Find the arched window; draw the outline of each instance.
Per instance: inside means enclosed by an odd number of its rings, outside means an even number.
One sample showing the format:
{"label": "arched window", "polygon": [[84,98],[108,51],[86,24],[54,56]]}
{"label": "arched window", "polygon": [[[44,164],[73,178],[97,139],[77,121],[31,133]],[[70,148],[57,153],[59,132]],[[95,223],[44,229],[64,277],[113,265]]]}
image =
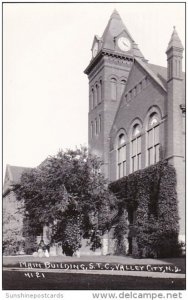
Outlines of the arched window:
{"label": "arched window", "polygon": [[121,80],[120,91],[120,95],[121,97],[125,89],[126,81],[125,80]]}
{"label": "arched window", "polygon": [[100,95],[98,94],[100,93],[99,89],[99,85],[97,83],[96,86],[96,107],[99,102]]}
{"label": "arched window", "polygon": [[91,121],[90,129],[90,133],[91,139],[93,138],[94,134],[94,130],[93,121]]}
{"label": "arched window", "polygon": [[147,139],[147,143],[148,161],[148,165],[154,164],[158,162],[160,158],[159,155],[160,142],[159,137],[159,118],[157,113],[154,113],[150,115],[148,126]]}
{"label": "arched window", "polygon": [[94,107],[94,91],[92,87],[91,94],[91,109],[95,108]]}
{"label": "arched window", "polygon": [[132,151],[131,152],[132,170],[132,172],[137,171],[135,170],[141,169],[141,126],[139,124],[135,124],[133,128],[132,134],[131,147]]}
{"label": "arched window", "polygon": [[99,87],[99,95],[98,102],[99,104],[102,100],[102,80],[100,80]]}
{"label": "arched window", "polygon": [[99,134],[101,132],[102,126],[101,119],[101,115],[99,113]]}
{"label": "arched window", "polygon": [[115,78],[111,78],[111,99],[113,100],[117,100],[117,80]]}
{"label": "arched window", "polygon": [[118,138],[118,151],[117,149],[118,153],[118,178],[120,178],[124,176],[126,176],[126,143],[125,134],[121,133]]}
{"label": "arched window", "polygon": [[95,135],[99,134],[98,133],[98,125],[97,118],[95,118]]}
{"label": "arched window", "polygon": [[93,90],[93,101],[94,105],[93,103],[94,107],[97,106],[97,93],[96,86]]}

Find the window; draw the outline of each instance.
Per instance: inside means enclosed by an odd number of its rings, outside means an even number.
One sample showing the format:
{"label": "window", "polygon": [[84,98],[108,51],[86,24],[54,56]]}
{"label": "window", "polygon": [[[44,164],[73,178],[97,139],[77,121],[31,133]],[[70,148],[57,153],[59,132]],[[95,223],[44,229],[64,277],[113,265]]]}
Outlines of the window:
{"label": "window", "polygon": [[99,134],[101,131],[101,127],[102,129],[101,124],[102,126],[101,121],[101,115],[99,115]]}
{"label": "window", "polygon": [[98,102],[100,103],[102,100],[102,80],[100,80],[99,89],[99,95]]}
{"label": "window", "polygon": [[94,107],[94,91],[92,87],[91,94],[91,109],[95,108]]}
{"label": "window", "polygon": [[100,94],[99,96],[100,92],[98,84],[96,84],[96,106],[99,102]]}
{"label": "window", "polygon": [[135,124],[137,125],[134,125],[132,135],[131,147],[132,149],[131,153],[132,167],[132,172],[137,171],[135,170],[141,169],[141,135],[140,137],[141,131],[141,126],[139,124]]}
{"label": "window", "polygon": [[97,119],[96,117],[95,122],[95,135],[99,134],[98,133]]}
{"label": "window", "polygon": [[94,134],[93,121],[91,122],[90,131],[91,139],[92,139]]}
{"label": "window", "polygon": [[159,151],[160,146],[159,135],[159,118],[157,113],[153,113],[150,117],[149,120],[147,136],[147,143],[148,161],[148,165],[154,164],[158,162],[160,160]]}
{"label": "window", "polygon": [[119,135],[118,140],[118,178],[120,178],[124,176],[126,176],[126,144],[125,133],[124,135],[123,133]]}
{"label": "window", "polygon": [[120,95],[121,97],[125,89],[126,81],[125,80],[121,80],[120,93]]}
{"label": "window", "polygon": [[117,80],[114,78],[112,78],[111,81],[111,99],[113,100],[117,100]]}
{"label": "window", "polygon": [[97,106],[97,93],[96,89],[97,88],[93,89],[93,99],[94,107]]}

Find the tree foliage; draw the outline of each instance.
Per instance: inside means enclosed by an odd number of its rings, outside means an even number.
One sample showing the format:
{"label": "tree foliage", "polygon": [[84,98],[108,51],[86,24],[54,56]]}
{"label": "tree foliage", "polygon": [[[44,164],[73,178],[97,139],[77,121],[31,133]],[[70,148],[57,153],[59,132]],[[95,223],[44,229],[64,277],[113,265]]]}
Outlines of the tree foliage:
{"label": "tree foliage", "polygon": [[109,191],[107,183],[100,171],[101,163],[97,158],[88,155],[86,147],[81,149],[61,151],[55,156],[50,156],[38,167],[27,172],[22,175],[20,184],[15,190],[18,200],[24,199],[26,212],[32,229],[37,235],[40,227],[41,231],[44,224],[53,224],[53,237],[54,241],[61,241],[63,245],[63,250],[70,253],[76,251],[80,246],[80,241],[81,237],[89,235],[89,230],[93,228],[97,230],[98,228],[103,232],[106,228],[109,222],[109,211],[113,210],[116,202],[113,193]]}

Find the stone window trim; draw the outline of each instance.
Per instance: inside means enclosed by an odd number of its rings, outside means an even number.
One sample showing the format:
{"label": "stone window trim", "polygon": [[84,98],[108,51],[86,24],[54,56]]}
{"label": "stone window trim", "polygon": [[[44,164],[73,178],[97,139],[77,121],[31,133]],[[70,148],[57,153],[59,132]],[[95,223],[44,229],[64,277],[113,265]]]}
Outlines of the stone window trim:
{"label": "stone window trim", "polygon": [[165,120],[166,115],[165,117],[162,116],[162,112],[159,106],[155,105],[153,105],[150,107],[149,108],[144,118],[143,127],[144,128],[145,128],[144,132],[145,130],[147,133],[148,129],[148,125],[149,125],[148,121],[151,115],[155,113],[158,115],[159,123],[160,124],[164,122]]}
{"label": "stone window trim", "polygon": [[131,141],[132,139],[132,135],[134,126],[137,124],[139,125],[141,129],[140,134],[141,137],[144,133],[143,126],[143,122],[141,118],[139,117],[135,117],[137,118],[134,118],[131,122],[128,127],[129,129],[128,136],[128,140]]}

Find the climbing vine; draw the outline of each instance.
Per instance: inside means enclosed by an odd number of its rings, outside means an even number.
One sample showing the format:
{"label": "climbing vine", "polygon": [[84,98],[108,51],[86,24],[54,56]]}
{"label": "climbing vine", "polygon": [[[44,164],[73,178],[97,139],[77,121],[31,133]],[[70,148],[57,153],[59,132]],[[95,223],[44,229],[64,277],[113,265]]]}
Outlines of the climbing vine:
{"label": "climbing vine", "polygon": [[[168,164],[167,160],[164,160],[156,164],[142,170],[137,171],[110,184],[110,189],[114,192],[120,203],[119,207],[123,208],[130,212],[134,211],[135,215],[132,226],[134,233],[132,237],[133,243],[133,247],[132,252],[135,257],[166,257],[178,255],[180,251],[180,248],[178,242],[178,231],[179,233],[177,200],[176,185],[176,173],[174,167]],[[119,230],[115,230],[115,238],[119,239],[117,231]],[[121,220],[117,224],[117,228],[120,226]]]}

